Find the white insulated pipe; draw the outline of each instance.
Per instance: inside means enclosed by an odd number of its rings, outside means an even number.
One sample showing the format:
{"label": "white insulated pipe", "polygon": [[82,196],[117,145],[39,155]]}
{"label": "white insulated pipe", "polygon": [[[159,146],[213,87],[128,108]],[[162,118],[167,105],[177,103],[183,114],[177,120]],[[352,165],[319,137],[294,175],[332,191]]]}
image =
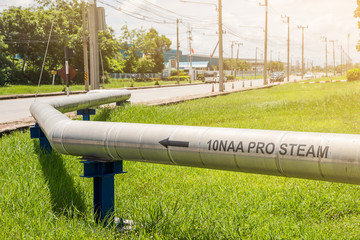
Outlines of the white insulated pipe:
{"label": "white insulated pipe", "polygon": [[360,135],[263,130],[220,128],[184,126],[102,122],[72,121],[57,110],[64,112],[127,99],[131,96],[128,91],[109,91],[105,93],[99,91],[94,93],[78,96],[69,97],[60,103],[54,102],[36,102],[31,105],[30,110],[44,132],[53,148],[61,154],[94,157],[110,161],[125,160],[225,170],[272,175],[338,182],[360,184]]}

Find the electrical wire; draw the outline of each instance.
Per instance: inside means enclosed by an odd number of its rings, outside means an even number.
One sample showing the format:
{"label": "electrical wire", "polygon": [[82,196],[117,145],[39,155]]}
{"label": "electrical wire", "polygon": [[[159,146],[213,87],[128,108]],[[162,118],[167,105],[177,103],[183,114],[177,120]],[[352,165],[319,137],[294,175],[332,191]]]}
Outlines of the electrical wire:
{"label": "electrical wire", "polygon": [[47,44],[45,52],[42,66],[41,71],[39,78],[37,89],[35,96],[34,102],[35,101],[36,101],[39,91],[39,89],[40,85],[43,72],[46,59],[49,46],[52,33],[53,27],[54,24],[56,11],[54,11],[53,20],[51,26],[49,35]]}

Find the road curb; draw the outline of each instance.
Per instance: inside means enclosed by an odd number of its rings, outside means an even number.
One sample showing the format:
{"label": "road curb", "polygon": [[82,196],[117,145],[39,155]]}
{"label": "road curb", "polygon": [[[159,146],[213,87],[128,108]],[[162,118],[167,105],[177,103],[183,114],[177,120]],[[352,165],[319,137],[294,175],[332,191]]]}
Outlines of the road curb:
{"label": "road curb", "polygon": [[[181,84],[159,85],[149,86],[135,87],[115,88],[107,88],[112,90],[115,89],[120,89],[133,90],[144,89],[161,88],[170,87],[185,86],[189,86],[205,84],[206,83],[184,83],[186,84]],[[36,97],[36,94],[15,94],[11,95],[0,95],[0,100],[18,99],[23,98],[31,98]],[[66,95],[66,92],[55,92],[51,93],[41,93],[37,94],[37,97],[41,97],[56,96]],[[71,90],[70,95],[80,94],[84,94],[87,92],[84,90],[81,91],[72,91]]]}
{"label": "road curb", "polygon": [[[36,94],[18,94],[14,95],[0,95],[0,100],[18,99],[23,98],[31,98],[36,97]],[[37,97],[42,97],[55,96],[66,95],[66,92],[55,92],[51,93],[41,93],[37,94]],[[70,95],[81,94],[86,93],[86,91],[74,91],[70,92]]]}

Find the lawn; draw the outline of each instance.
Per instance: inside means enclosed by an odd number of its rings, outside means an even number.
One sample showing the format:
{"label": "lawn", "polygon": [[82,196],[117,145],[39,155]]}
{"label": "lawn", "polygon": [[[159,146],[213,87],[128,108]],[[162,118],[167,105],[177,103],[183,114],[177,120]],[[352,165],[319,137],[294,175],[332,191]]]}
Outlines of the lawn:
{"label": "lawn", "polygon": [[315,78],[313,79],[305,79],[301,80],[301,76],[297,76],[298,81],[311,82],[330,81],[335,80],[346,80],[346,76],[344,75],[335,76],[329,77],[320,77],[316,75],[315,74]]}
{"label": "lawn", "polygon": [[[3,136],[0,140],[0,188],[0,239],[107,239],[111,238],[136,239],[360,239],[360,186],[354,185],[241,173],[183,167],[178,167],[125,161],[124,168],[128,173],[116,176],[116,185],[115,194],[116,200],[115,215],[135,222],[134,230],[127,233],[120,233],[112,227],[104,228],[94,224],[92,210],[92,180],[81,178],[82,166],[78,157],[60,155],[56,153],[45,155],[39,151],[37,141],[30,139],[29,132],[25,131]],[[223,127],[347,133],[360,134],[359,120],[360,110],[360,82],[348,82],[346,83],[312,84],[287,84],[267,89],[251,91],[213,98],[196,100],[169,106],[127,106],[114,109],[105,108],[100,110],[93,120]]]}
{"label": "lawn", "polygon": [[[140,82],[136,82],[131,80],[123,79],[110,79],[108,83],[105,83],[105,89],[116,88],[135,87],[148,86],[163,85],[176,84],[176,81],[156,81]],[[31,85],[7,85],[0,88],[0,95],[24,94],[35,94],[37,91],[37,86]],[[44,93],[57,92],[66,91],[66,85],[40,85],[39,89],[39,93]],[[84,85],[70,85],[70,91],[74,91],[85,90]],[[189,81],[181,81],[180,84],[189,83]],[[195,82],[202,82],[200,81],[192,81]],[[102,84],[101,85],[102,88]]]}

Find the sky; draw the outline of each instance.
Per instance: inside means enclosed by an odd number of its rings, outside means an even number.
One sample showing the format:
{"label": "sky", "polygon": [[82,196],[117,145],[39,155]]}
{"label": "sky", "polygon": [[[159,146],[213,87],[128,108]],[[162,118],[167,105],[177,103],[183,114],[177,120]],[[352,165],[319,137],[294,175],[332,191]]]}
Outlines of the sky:
{"label": "sky", "polygon": [[[321,37],[325,37],[329,40],[335,40],[335,50],[336,64],[340,64],[340,45],[348,53],[354,62],[360,62],[360,54],[355,47],[360,38],[357,20],[353,17],[357,4],[355,0],[268,0],[269,9],[268,20],[268,60],[278,60],[286,62],[287,54],[287,41],[288,27],[282,16],[290,16],[290,60],[294,66],[297,61],[301,61],[302,32],[299,26],[308,26],[304,31],[304,53],[305,63],[324,66],[325,62],[325,43]],[[116,35],[120,37],[122,25],[127,24],[130,29],[141,28],[148,29],[152,27],[172,41],[172,48],[176,49],[176,19],[180,18],[182,22],[179,26],[180,38],[180,49],[185,53],[189,53],[189,32],[190,28],[192,39],[191,44],[195,53],[210,56],[218,41],[218,15],[217,8],[218,0],[97,0],[97,6],[105,8],[106,18],[106,23],[115,30]],[[264,44],[265,6],[258,6],[260,1],[263,5],[266,0],[222,0],[222,9],[224,32],[224,57],[231,57],[231,43],[236,41],[243,44],[239,46],[239,58],[255,58],[255,49],[258,48],[258,58],[263,58]],[[29,6],[34,5],[33,0],[0,0],[0,10],[13,6]],[[333,65],[333,44],[328,41],[328,64]],[[236,44],[233,49],[233,56],[236,57],[238,47]],[[218,56],[218,50],[214,55]]]}

